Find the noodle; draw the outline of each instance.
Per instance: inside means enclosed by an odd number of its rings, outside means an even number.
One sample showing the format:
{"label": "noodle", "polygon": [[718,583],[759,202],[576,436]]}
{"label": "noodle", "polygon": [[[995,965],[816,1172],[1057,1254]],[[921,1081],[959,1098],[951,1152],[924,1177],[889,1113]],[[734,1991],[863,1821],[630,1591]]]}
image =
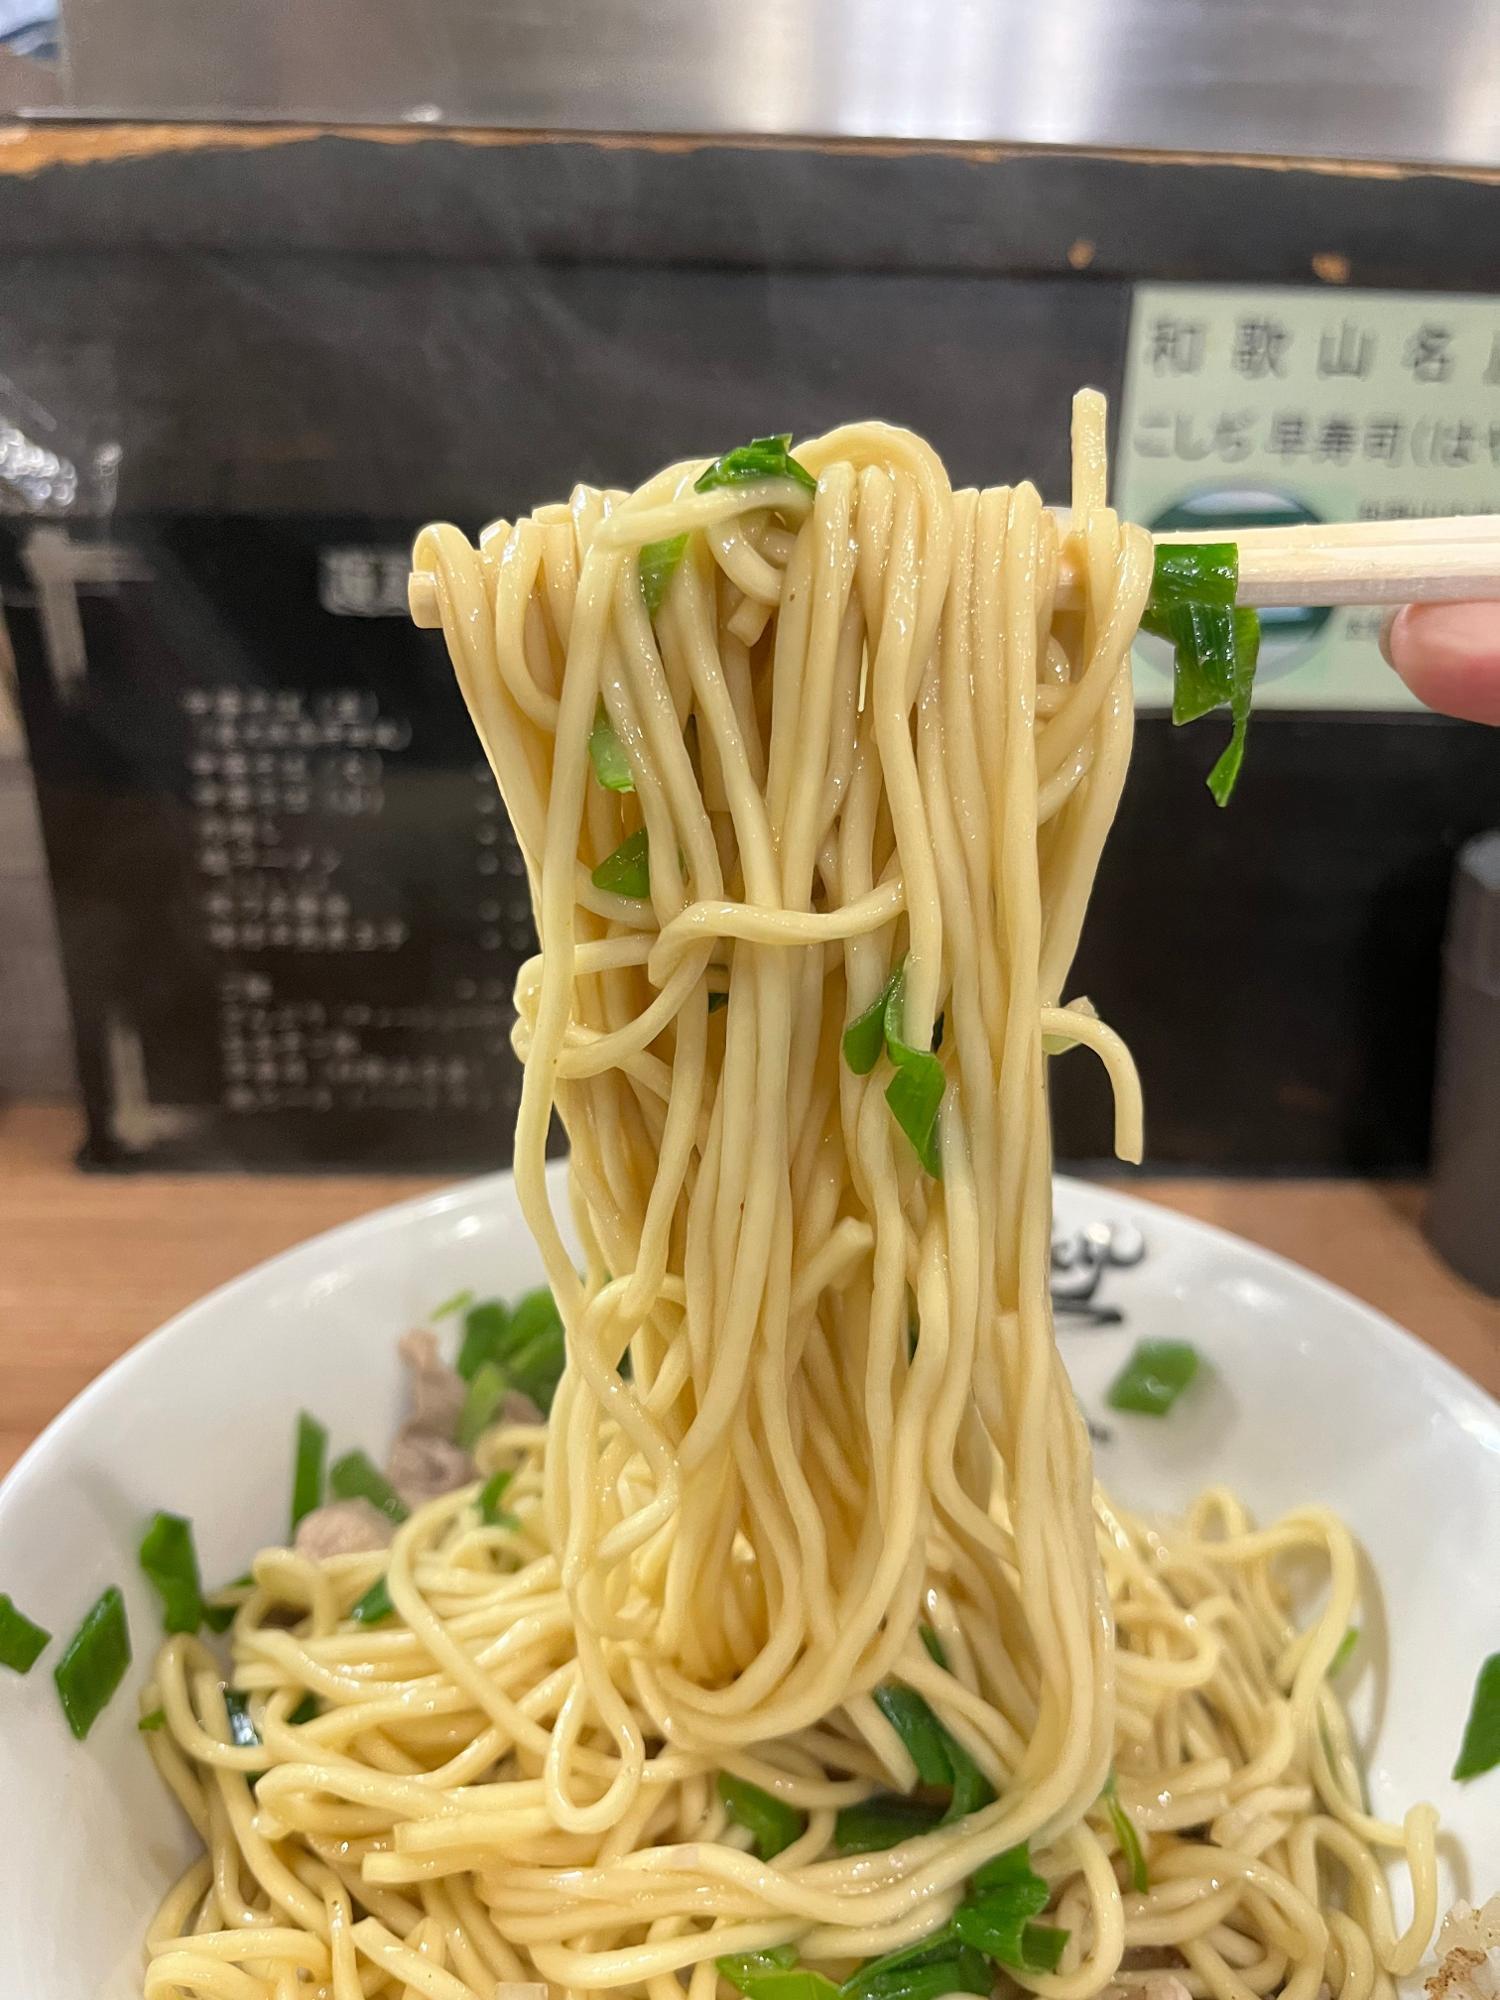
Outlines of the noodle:
{"label": "noodle", "polygon": [[[215,1660],[195,1638],[168,1640],[143,1699],[167,1718],[150,1747],[206,1843],[151,1930],[147,1994],[250,2000],[375,1995],[490,2000],[496,1983],[715,2000],[718,1956],[786,1944],[830,1977],[936,1930],[982,1863],[1026,1841],[1065,1943],[1055,1970],[1015,1970],[1020,1987],[1073,2000],[1166,1966],[1193,1995],[1382,1998],[1419,1959],[1436,1919],[1435,1816],[1420,1806],[1399,1827],[1370,1816],[1328,1671],[1357,1596],[1356,1551],[1338,1521],[1310,1507],[1262,1531],[1217,1490],[1170,1528],[1133,1518],[1104,1498],[1051,1327],[1048,1052],[1087,1045],[1115,1088],[1119,1151],[1140,1157],[1139,1087],[1124,1044],[1063,988],[1131,749],[1129,650],[1152,579],[1152,542],[1105,505],[1103,402],[1087,392],[1075,404],[1073,509],[1064,530],[1030,487],[953,492],[934,452],[904,431],[855,424],[798,449],[818,491],[781,476],[695,490],[700,464],[671,467],[631,495],[584,490],[472,545],[450,526],[418,537],[462,688],[512,817],[531,882],[541,950],[518,978],[516,1190],[567,1325],[569,1362],[547,1425],[492,1432],[480,1464],[513,1467],[508,1523],[482,1525],[471,1487],[418,1509],[385,1557],[260,1556],[230,1643],[261,1746],[234,1747]],[[836,1814],[878,1792],[910,1793],[920,1769],[875,1694],[894,1680],[924,1698],[983,1786],[979,1807],[880,1850],[840,1853]],[[857,1075],[840,1040],[900,969],[898,1043],[943,1067],[931,1173],[888,1104],[889,1062]],[[804,1816],[791,1845],[762,1861],[716,1789],[727,1771]],[[545,1143],[554,1106],[568,1129],[580,1275],[547,1199]],[[644,828],[650,893],[634,897],[593,872]],[[589,748],[600,710],[629,761],[633,791],[596,783]],[[688,537],[659,610],[647,610],[639,550]],[[1298,1628],[1287,1570],[1311,1556],[1330,1580],[1322,1611]],[[384,1570],[395,1617],[367,1629],[348,1613]],[[1082,611],[1054,607],[1062,535],[1084,587]],[[1415,1913],[1399,1926],[1381,1864],[1406,1861]],[[1139,1833],[1150,1886],[1134,1888],[1119,1809]]]}

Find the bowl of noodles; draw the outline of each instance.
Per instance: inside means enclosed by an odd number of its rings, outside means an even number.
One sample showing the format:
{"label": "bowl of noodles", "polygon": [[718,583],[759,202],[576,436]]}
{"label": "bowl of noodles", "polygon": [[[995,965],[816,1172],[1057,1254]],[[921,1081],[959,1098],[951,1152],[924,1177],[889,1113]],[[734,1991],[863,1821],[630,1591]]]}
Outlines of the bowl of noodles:
{"label": "bowl of noodles", "polygon": [[1493,1987],[1486,1917],[1442,1935],[1444,1910],[1500,1887],[1500,1680],[1489,1574],[1500,1542],[1500,1416],[1491,1400],[1379,1317],[1273,1259],[1118,1196],[1053,1182],[1046,1078],[1053,1060],[1098,1061],[1122,1159],[1141,1157],[1142,1093],[1128,1050],[1067,977],[1132,740],[1129,646],[1143,623],[1173,640],[1182,719],[1227,709],[1231,733],[1208,782],[1222,806],[1242,767],[1258,628],[1237,600],[1235,547],[1159,548],[1106,504],[1103,402],[1086,391],[1075,406],[1072,507],[1057,514],[1027,485],[955,492],[934,452],[906,431],[860,423],[796,446],[782,435],[669,467],[633,492],[586,488],[479,536],[438,524],[416,540],[413,613],[441,631],[524,855],[541,949],[517,979],[514,1043],[524,1067],[512,1176],[397,1209],[302,1247],[204,1301],[103,1377],[23,1460],[0,1496],[6,1888],[0,1961],[26,2000],[544,2000],[548,1993],[681,2000],[940,2000],[945,1994],[1381,2000],[1435,1962],[1466,1997]]}

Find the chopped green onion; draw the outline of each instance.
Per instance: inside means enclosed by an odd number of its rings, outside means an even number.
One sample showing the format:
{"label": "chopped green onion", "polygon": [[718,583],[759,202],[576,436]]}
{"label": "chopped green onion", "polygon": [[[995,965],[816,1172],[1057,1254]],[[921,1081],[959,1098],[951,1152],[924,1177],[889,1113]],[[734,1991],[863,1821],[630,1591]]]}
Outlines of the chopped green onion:
{"label": "chopped green onion", "polygon": [[791,433],[755,439],[748,445],[736,448],[720,456],[695,481],[694,491],[704,492],[725,486],[773,478],[791,478],[811,493],[816,493],[817,481],[790,453]]}
{"label": "chopped green onion", "polygon": [[315,1718],[320,1712],[320,1704],[313,1694],[307,1693],[288,1714],[286,1720],[290,1725],[300,1726]]}
{"label": "chopped green onion", "polygon": [[1456,1781],[1466,1781],[1491,1770],[1500,1762],[1500,1652],[1486,1658],[1479,1671],[1471,1707],[1458,1757],[1452,1775]]}
{"label": "chopped green onion", "polygon": [[945,1786],[951,1784],[953,1774],[948,1751],[952,1741],[924,1698],[904,1684],[888,1683],[876,1688],[874,1699],[910,1754],[923,1784]]}
{"label": "chopped green onion", "polygon": [[938,1130],[938,1113],[946,1087],[946,1075],[939,1058],[928,1050],[913,1049],[904,1039],[905,967],[899,968],[888,990],[884,1016],[884,1037],[886,1050],[897,1071],[885,1093],[889,1107],[928,1173],[941,1180],[942,1172]]}
{"label": "chopped green onion", "polygon": [[1225,806],[1234,789],[1242,764],[1260,641],[1260,621],[1256,611],[1234,605],[1238,584],[1238,550],[1234,543],[1161,545],[1157,548],[1152,589],[1142,620],[1142,628],[1171,640],[1174,650],[1173,723],[1184,724],[1225,705],[1231,709],[1232,738],[1210,773],[1207,784],[1218,805]]}
{"label": "chopped green onion", "polygon": [[1338,1676],[1349,1662],[1359,1642],[1360,1632],[1359,1627],[1351,1626],[1344,1633],[1327,1669],[1327,1678],[1332,1679]]}
{"label": "chopped green onion", "polygon": [[291,1531],[294,1536],[299,1523],[323,1502],[327,1431],[323,1425],[305,1412],[300,1412],[297,1421],[294,1451],[294,1471],[291,1506]]}
{"label": "chopped green onion", "polygon": [[643,545],[639,552],[639,571],[642,592],[648,613],[654,619],[660,608],[671,580],[686,549],[688,537],[685,532],[672,537]]}
{"label": "chopped green onion", "polygon": [[336,1498],[343,1499],[365,1498],[394,1523],[399,1524],[408,1518],[409,1511],[388,1480],[362,1450],[355,1449],[333,1463],[329,1473],[329,1485]]}
{"label": "chopped green onion", "polygon": [[635,900],[644,900],[650,894],[649,843],[646,829],[642,827],[630,835],[608,856],[595,867],[591,876],[594,886],[604,891]]}
{"label": "chopped green onion", "polygon": [[355,1622],[363,1624],[373,1624],[393,1615],[395,1607],[390,1596],[386,1577],[382,1575],[372,1584],[351,1609],[349,1616]]}
{"label": "chopped green onion", "polygon": [[500,1300],[489,1300],[468,1308],[465,1314],[464,1335],[456,1365],[457,1372],[467,1381],[471,1381],[484,1362],[497,1360],[503,1347],[510,1320],[509,1308]]}
{"label": "chopped green onion", "polygon": [[1181,727],[1230,702],[1234,677],[1234,610],[1220,605],[1188,604],[1175,606],[1168,617],[1168,631],[1174,645],[1174,676],[1172,722]]}
{"label": "chopped green onion", "polygon": [[1025,1925],[1021,1937],[1020,1956],[1017,1962],[1021,1969],[1040,1972],[1056,1972],[1071,1932],[1066,1928],[1032,1922]]}
{"label": "chopped green onion", "polygon": [[941,2000],[942,1995],[960,1992],[988,1996],[995,1984],[992,1970],[982,1953],[958,1939],[951,1924],[943,1926],[933,1937],[882,1958],[868,1962],[840,1988],[845,2000]]}
{"label": "chopped green onion", "polygon": [[167,1718],[163,1708],[159,1707],[138,1718],[137,1729],[143,1733],[153,1733],[161,1730],[166,1726]]}
{"label": "chopped green onion", "polygon": [[1126,1863],[1131,1885],[1135,1892],[1144,1894],[1149,1889],[1149,1871],[1140,1836],[1132,1820],[1119,1799],[1115,1776],[1112,1772],[1103,1793],[1110,1822],[1122,1855]]}
{"label": "chopped green onion", "polygon": [[728,1005],[728,994],[726,990],[717,989],[709,991],[708,998],[708,1011],[710,1015]]}
{"label": "chopped green onion", "polygon": [[1107,1391],[1106,1402],[1116,1410],[1156,1416],[1165,1415],[1196,1376],[1199,1366],[1198,1352],[1189,1344],[1181,1341],[1147,1340],[1139,1341],[1128,1360]]}
{"label": "chopped green onion", "polygon": [[0,1593],[0,1664],[21,1675],[27,1674],[50,1642],[51,1634],[25,1616],[8,1595]]}
{"label": "chopped green onion", "polygon": [[1190,604],[1205,604],[1234,607],[1239,583],[1239,551],[1235,542],[1205,543],[1160,543],[1156,546],[1151,593],[1141,620],[1144,628],[1166,637],[1166,620],[1174,607]]}
{"label": "chopped green onion", "polygon": [[545,1413],[549,1410],[565,1364],[566,1352],[564,1323],[552,1292],[544,1285],[524,1295],[513,1307],[509,1339],[503,1361],[512,1382]]}
{"label": "chopped green onion", "polygon": [[958,1935],[966,1942],[1004,1963],[1015,1967],[1023,1963],[1023,1934],[1028,1924],[1046,1905],[1049,1893],[1045,1882],[1033,1874],[1023,1881],[1007,1883],[983,1893],[971,1894],[954,1913],[953,1923]]}
{"label": "chopped green onion", "polygon": [[907,1840],[930,1832],[943,1822],[944,1812],[941,1806],[895,1794],[881,1793],[861,1802],[840,1809],[836,1816],[834,1840],[838,1851],[844,1855],[886,1850]]}
{"label": "chopped green onion", "polygon": [[919,1627],[919,1636],[930,1657],[944,1671],[948,1671],[948,1663],[945,1650],[936,1631],[925,1624]]}
{"label": "chopped green onion", "polygon": [[152,1518],[139,1546],[139,1564],[161,1599],[163,1627],[167,1633],[196,1633],[204,1617],[200,1577],[190,1521],[181,1516],[159,1510]]}
{"label": "chopped green onion", "polygon": [[469,1451],[492,1422],[509,1386],[507,1375],[497,1362],[487,1361],[477,1370],[470,1383],[457,1421],[456,1442]]}
{"label": "chopped green onion", "polygon": [[994,1792],[966,1750],[950,1734],[921,1695],[900,1683],[888,1683],[874,1690],[877,1704],[900,1736],[925,1784],[951,1787],[952,1798],[944,1820],[959,1819],[993,1801]]}
{"label": "chopped green onion", "polygon": [[631,792],[635,789],[633,776],[627,756],[609,718],[602,697],[598,703],[595,719],[589,740],[589,753],[595,775],[599,783],[607,789],[618,792]]}
{"label": "chopped green onion", "polygon": [[430,1317],[436,1319],[452,1316],[465,1311],[473,1303],[474,1297],[472,1290],[464,1289],[454,1294],[433,1310]]}
{"label": "chopped green onion", "polygon": [[514,1527],[519,1525],[517,1518],[502,1507],[501,1503],[514,1475],[510,1469],[502,1468],[491,1475],[481,1488],[478,1501],[482,1525]]}
{"label": "chopped green onion", "polygon": [[825,1975],[806,1967],[795,1967],[786,1969],[774,1968],[749,1975],[746,1984],[740,1988],[747,2000],[837,2000],[841,1989]]}
{"label": "chopped green onion", "polygon": [[1254,610],[1236,610],[1234,617],[1234,669],[1230,700],[1232,731],[1230,742],[1210,772],[1206,782],[1217,804],[1224,808],[1233,792],[1242,765],[1260,643],[1260,621]]}
{"label": "chopped green onion", "polygon": [[[886,1088],[886,1102],[925,1167],[935,1178],[941,1178],[941,1157],[938,1139],[938,1113],[946,1087],[946,1076],[938,1057],[929,1050],[916,1050],[904,1040],[905,963],[897,967],[879,994],[844,1030],[841,1047],[846,1064],[858,1076],[871,1072],[883,1048],[897,1071]],[[940,1038],[940,1028],[934,1032],[934,1047]]]}
{"label": "chopped green onion", "polygon": [[886,1005],[900,973],[898,968],[870,1004],[845,1028],[842,1039],[842,1053],[847,1066],[857,1075],[869,1074],[883,1049]]}
{"label": "chopped green onion", "polygon": [[758,1786],[722,1771],[717,1776],[717,1791],[732,1820],[751,1832],[758,1858],[768,1861],[793,1843],[805,1829],[806,1821],[802,1814]]}
{"label": "chopped green onion", "polygon": [[262,1739],[249,1710],[248,1696],[238,1689],[226,1686],[223,1693],[231,1739],[236,1747],[245,1748],[260,1747]]}
{"label": "chopped green onion", "polygon": [[110,1586],[99,1596],[68,1643],[54,1671],[54,1679],[66,1719],[75,1738],[84,1739],[120,1684],[132,1657],[123,1597],[118,1587]]}
{"label": "chopped green onion", "polygon": [[[972,1893],[983,1895],[1000,1888],[1021,1884],[1034,1891],[1031,1886],[1042,1881],[1032,1868],[1028,1842],[1004,1850],[981,1865],[970,1879]],[[1045,1896],[1036,1908],[1045,1907]]]}
{"label": "chopped green onion", "polygon": [[772,1971],[791,1969],[796,1963],[796,1946],[789,1944],[770,1947],[754,1952],[721,1956],[716,1961],[719,1973],[742,1993],[748,1993],[750,1981]]}

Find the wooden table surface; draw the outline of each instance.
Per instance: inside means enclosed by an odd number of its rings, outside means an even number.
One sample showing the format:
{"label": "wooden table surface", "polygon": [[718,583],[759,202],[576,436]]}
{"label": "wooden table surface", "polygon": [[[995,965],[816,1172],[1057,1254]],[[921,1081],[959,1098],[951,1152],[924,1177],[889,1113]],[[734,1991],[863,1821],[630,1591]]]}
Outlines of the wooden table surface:
{"label": "wooden table surface", "polygon": [[[69,1110],[25,1106],[0,1109],[0,1473],[92,1376],[168,1317],[228,1277],[318,1231],[439,1184],[419,1177],[82,1174],[72,1164],[79,1128]],[[1410,1186],[1353,1182],[1129,1178],[1129,1189],[1173,1209],[1216,1223],[1290,1257],[1388,1312],[1494,1392],[1500,1393],[1500,1306],[1459,1281],[1428,1247],[1419,1230],[1420,1193]]]}

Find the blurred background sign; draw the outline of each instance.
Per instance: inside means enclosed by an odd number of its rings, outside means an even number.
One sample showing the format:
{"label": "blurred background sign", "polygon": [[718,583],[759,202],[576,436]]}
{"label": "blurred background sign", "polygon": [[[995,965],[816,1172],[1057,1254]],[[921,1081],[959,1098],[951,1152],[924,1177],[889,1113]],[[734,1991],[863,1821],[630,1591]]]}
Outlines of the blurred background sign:
{"label": "blurred background sign", "polygon": [[[1155,530],[1500,513],[1500,299],[1361,291],[1138,286],[1132,308],[1116,471],[1118,505]],[[1379,609],[1273,611],[1265,616],[1256,708],[1409,709],[1417,705],[1374,648],[1383,614]],[[1137,694],[1143,705],[1170,706],[1170,659],[1167,647],[1145,640],[1138,649]]]}

